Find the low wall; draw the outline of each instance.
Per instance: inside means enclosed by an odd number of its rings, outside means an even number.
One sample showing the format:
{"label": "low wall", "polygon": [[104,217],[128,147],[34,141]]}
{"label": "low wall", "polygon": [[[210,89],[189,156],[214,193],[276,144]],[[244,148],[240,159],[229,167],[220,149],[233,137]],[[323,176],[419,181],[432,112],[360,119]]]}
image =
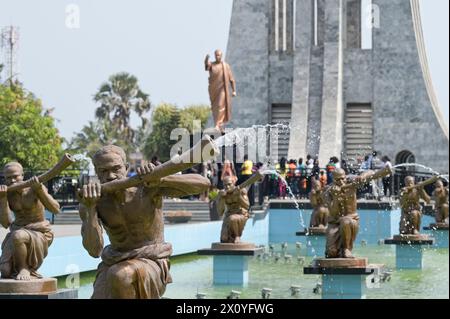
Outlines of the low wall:
{"label": "low wall", "polygon": [[[57,237],[49,249],[49,253],[38,272],[47,277],[55,277],[75,273],[95,270],[100,262],[100,258],[92,258],[82,246],[82,241],[81,236],[69,236],[67,237]],[[214,222],[181,224],[171,225],[165,225],[165,240],[173,244],[173,256],[195,252],[199,249],[210,247],[211,243],[220,241],[221,221]],[[242,240],[261,245],[267,244],[268,228],[268,219],[265,213],[259,214],[247,221],[245,230]],[[110,243],[105,233],[104,237],[105,245]]]}

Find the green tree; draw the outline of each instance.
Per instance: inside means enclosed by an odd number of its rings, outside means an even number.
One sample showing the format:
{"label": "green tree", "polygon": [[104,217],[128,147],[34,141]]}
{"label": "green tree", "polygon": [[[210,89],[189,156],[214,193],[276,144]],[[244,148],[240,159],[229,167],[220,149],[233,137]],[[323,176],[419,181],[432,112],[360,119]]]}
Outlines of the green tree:
{"label": "green tree", "polygon": [[151,109],[151,104],[149,99],[149,95],[145,93],[139,88],[137,77],[124,72],[110,76],[109,81],[102,84],[99,90],[94,97],[94,101],[101,104],[96,110],[96,116],[98,119],[110,122],[112,127],[122,136],[124,141],[129,144],[134,144],[135,132],[130,125],[130,116],[133,111],[141,118],[142,123],[142,127],[146,127],[147,119],[143,116]]}
{"label": "green tree", "polygon": [[33,170],[50,168],[58,161],[62,153],[62,139],[59,135],[58,131],[55,127],[55,122],[49,111],[44,109],[40,100],[35,98],[32,93],[27,92],[22,86],[17,84],[5,85],[0,84],[0,160],[2,165],[10,161],[18,161],[27,169]]}
{"label": "green tree", "polygon": [[192,133],[193,131],[193,123],[195,119],[201,122],[201,128],[204,129],[206,125],[208,119],[211,113],[209,105],[192,105],[180,110],[180,114],[179,127],[186,128]]}
{"label": "green tree", "polygon": [[88,125],[85,125],[80,132],[75,135],[70,142],[69,145],[70,150],[74,153],[78,153],[87,154],[87,156],[92,157],[96,151],[105,145],[112,144],[117,145],[123,148],[127,151],[129,146],[126,143],[113,128],[110,122],[99,120],[101,121],[95,122],[89,121]]}
{"label": "green tree", "polygon": [[154,111],[152,119],[152,132],[145,142],[143,152],[146,157],[150,158],[156,154],[163,162],[170,158],[170,149],[177,141],[170,141],[170,135],[173,129],[179,127],[180,113],[176,106],[171,104],[166,104],[162,103]]}

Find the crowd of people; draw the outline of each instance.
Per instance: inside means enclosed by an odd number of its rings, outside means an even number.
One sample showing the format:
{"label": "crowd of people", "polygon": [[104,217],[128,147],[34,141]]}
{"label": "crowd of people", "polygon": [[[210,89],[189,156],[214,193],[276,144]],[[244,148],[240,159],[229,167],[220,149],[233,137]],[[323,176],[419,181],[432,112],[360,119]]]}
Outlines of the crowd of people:
{"label": "crowd of people", "polygon": [[[388,156],[379,157],[377,152],[373,152],[364,157],[357,166],[349,167],[345,160],[340,160],[335,156],[331,157],[326,165],[321,165],[318,158],[307,154],[306,158],[288,159],[284,157],[265,168],[263,163],[254,163],[246,154],[243,163],[235,163],[227,159],[221,163],[209,162],[197,165],[183,173],[198,173],[210,179],[213,193],[218,189],[222,189],[224,177],[230,177],[237,184],[243,183],[255,173],[264,167],[266,170],[264,179],[249,189],[249,197],[251,205],[255,205],[255,197],[260,205],[266,199],[284,199],[290,197],[294,197],[298,199],[308,198],[314,180],[320,181],[322,187],[333,183],[333,171],[340,167],[349,175],[356,175],[368,170],[377,170],[386,167],[393,168]],[[380,181],[373,181],[360,191],[358,195],[362,197],[368,195],[378,198],[382,196],[392,196],[392,175]],[[156,157],[151,160],[156,165],[160,164]],[[200,199],[208,199],[207,194],[200,195]]]}

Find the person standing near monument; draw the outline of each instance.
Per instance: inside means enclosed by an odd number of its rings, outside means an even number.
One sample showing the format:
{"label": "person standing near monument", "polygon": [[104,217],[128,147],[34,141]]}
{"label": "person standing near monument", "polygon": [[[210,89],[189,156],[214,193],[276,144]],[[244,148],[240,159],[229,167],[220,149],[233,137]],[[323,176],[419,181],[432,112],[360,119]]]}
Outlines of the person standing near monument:
{"label": "person standing near monument", "polygon": [[[253,172],[253,162],[249,159],[248,154],[244,155],[244,162],[241,167],[241,177],[239,182],[241,183],[246,181],[247,180],[252,176]],[[254,197],[254,185],[251,185],[248,191],[248,195],[250,203],[250,206],[253,206],[255,202]]]}
{"label": "person standing near monument", "polygon": [[[169,175],[152,182],[143,182],[135,186],[104,194],[101,185],[97,183],[91,183],[82,187],[80,198],[80,216],[83,222],[81,232],[84,247],[92,257],[97,258],[101,256],[102,261],[98,267],[92,298],[97,299],[149,299],[160,298],[165,291],[166,285],[172,281],[169,271],[170,265],[168,259],[172,252],[172,245],[164,241],[164,221],[162,209],[163,197],[179,197],[202,193],[210,187],[210,183],[208,179],[198,174]],[[102,184],[110,182],[118,182],[126,178],[128,167],[124,150],[117,146],[109,145],[103,147],[94,154],[93,161],[99,180]],[[150,163],[137,169],[137,174],[142,177],[149,174],[154,170],[155,166]],[[104,247],[102,229],[105,229],[111,244]]]}
{"label": "person standing near monument", "polygon": [[326,188],[324,192],[325,201],[328,207],[329,213],[327,233],[326,252],[326,258],[353,258],[352,251],[354,242],[359,230],[359,216],[357,210],[357,189],[363,186],[368,182],[391,174],[391,170],[386,168],[376,172],[372,171],[368,171],[358,176],[354,180],[347,181],[346,173],[342,168],[338,168],[333,173],[333,183]]}
{"label": "person standing near monument", "polygon": [[[221,132],[223,132],[223,125],[231,120],[231,96],[235,97],[237,95],[236,90],[236,84],[229,64],[223,61],[223,55],[221,50],[215,50],[215,62],[209,62],[210,55],[207,55],[204,62],[205,64],[205,70],[209,72],[209,87],[208,89],[211,103],[211,107],[215,126],[215,128]],[[230,84],[231,86],[231,95],[230,92]]]}
{"label": "person standing near monument", "polygon": [[46,188],[39,181],[37,177],[32,178],[31,187],[26,188],[16,191],[12,191],[8,192],[8,187],[12,186],[23,181],[23,168],[21,164],[16,162],[12,162],[5,165],[4,170],[4,174],[6,181],[6,185],[0,185],[0,219],[1,225],[5,228],[10,228],[10,232],[6,236],[2,244],[2,254],[0,258],[0,269],[2,278],[14,278],[17,280],[29,280],[42,277],[37,271],[46,257],[54,236],[50,226],[50,222],[45,219],[45,209],[49,210],[51,213],[56,214],[60,212],[60,207],[57,201],[52,198],[48,193]]}

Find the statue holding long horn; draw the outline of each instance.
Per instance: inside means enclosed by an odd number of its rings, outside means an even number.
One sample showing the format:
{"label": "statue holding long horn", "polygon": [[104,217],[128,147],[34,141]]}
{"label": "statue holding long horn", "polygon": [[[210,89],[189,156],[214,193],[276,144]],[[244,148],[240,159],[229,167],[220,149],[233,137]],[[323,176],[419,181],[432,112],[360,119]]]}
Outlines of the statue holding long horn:
{"label": "statue holding long horn", "polygon": [[[111,145],[103,147],[94,154],[93,161],[100,183],[92,183],[84,186],[80,195],[80,216],[83,222],[82,227],[83,246],[91,256],[102,259],[97,271],[92,298],[146,299],[159,298],[164,294],[166,285],[172,281],[169,271],[169,258],[172,252],[172,245],[164,241],[164,224],[162,208],[163,197],[178,197],[201,193],[209,188],[211,182],[206,178],[198,174],[171,175],[195,165],[190,159],[195,152],[210,147],[212,152],[210,158],[216,157],[218,151],[209,137],[205,137],[202,141],[187,152],[157,167],[149,164],[138,169],[137,175],[127,179],[126,153],[119,147]],[[104,247],[103,228],[106,232],[111,244]],[[203,156],[204,161],[210,159]]]}
{"label": "statue holding long horn", "polygon": [[59,213],[60,208],[58,202],[49,195],[46,188],[42,184],[55,177],[63,170],[75,161],[66,153],[57,165],[41,176],[35,176],[27,181],[23,181],[24,176],[22,165],[17,162],[12,162],[5,165],[4,170],[6,185],[0,185],[0,222],[3,227],[11,229],[2,243],[2,254],[0,258],[0,269],[2,278],[14,278],[18,280],[28,280],[42,277],[37,271],[42,264],[44,259],[53,240],[53,233],[49,223],[45,218],[45,209],[54,214]]}

